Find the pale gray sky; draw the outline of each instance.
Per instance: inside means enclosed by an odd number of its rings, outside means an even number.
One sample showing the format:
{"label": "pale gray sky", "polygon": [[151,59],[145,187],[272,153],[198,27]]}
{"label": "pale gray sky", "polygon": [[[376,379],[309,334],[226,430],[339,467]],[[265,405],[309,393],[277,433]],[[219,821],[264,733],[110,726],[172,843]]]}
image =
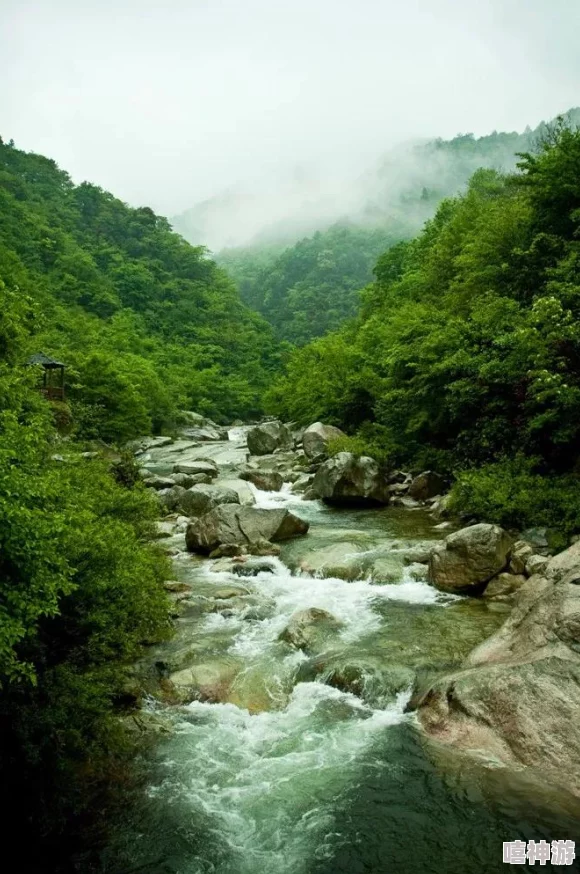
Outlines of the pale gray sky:
{"label": "pale gray sky", "polygon": [[53,157],[79,181],[89,178],[134,205],[147,203],[164,214],[173,214],[237,182],[278,173],[296,165],[360,164],[361,168],[395,142],[415,136],[452,136],[458,132],[523,129],[580,103],[580,0],[291,0],[30,0],[0,0],[0,133],[21,147]]}

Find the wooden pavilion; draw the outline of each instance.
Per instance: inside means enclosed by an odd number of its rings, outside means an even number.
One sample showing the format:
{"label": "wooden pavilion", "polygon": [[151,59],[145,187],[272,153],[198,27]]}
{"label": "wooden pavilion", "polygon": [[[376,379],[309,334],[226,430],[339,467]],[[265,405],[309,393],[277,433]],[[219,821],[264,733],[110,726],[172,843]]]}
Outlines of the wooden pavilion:
{"label": "wooden pavilion", "polygon": [[54,359],[41,352],[35,354],[28,360],[28,364],[32,366],[39,366],[43,368],[43,377],[40,389],[47,399],[63,401],[65,396],[64,379],[65,364]]}

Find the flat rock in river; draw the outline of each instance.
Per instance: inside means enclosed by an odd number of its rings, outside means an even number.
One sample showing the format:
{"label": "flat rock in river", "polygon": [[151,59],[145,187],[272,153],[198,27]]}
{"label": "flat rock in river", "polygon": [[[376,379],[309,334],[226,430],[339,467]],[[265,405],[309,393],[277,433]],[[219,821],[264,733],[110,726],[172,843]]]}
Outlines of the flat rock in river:
{"label": "flat rock in river", "polygon": [[194,460],[186,462],[181,462],[174,465],[173,470],[174,473],[183,473],[192,475],[199,474],[205,474],[213,478],[213,477],[217,476],[218,471],[217,467],[213,462],[202,460]]}

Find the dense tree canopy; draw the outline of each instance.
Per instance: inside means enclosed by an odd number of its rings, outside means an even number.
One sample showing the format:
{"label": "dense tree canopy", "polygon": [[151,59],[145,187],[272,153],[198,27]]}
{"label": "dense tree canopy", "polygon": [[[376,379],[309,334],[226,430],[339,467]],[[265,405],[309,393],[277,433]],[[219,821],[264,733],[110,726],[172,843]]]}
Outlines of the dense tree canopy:
{"label": "dense tree canopy", "polygon": [[465,195],[442,202],[435,217],[415,240],[397,245],[378,260],[375,282],[363,292],[360,316],[340,331],[318,340],[293,354],[286,375],[270,393],[271,410],[304,423],[321,417],[352,431],[358,428],[387,451],[393,462],[435,466],[450,471],[497,463],[508,458],[526,458],[528,468],[547,474],[567,474],[577,469],[580,426],[580,133],[562,124],[546,138],[539,152],[522,156],[519,173],[503,175],[490,169],[477,171]]}
{"label": "dense tree canopy", "polygon": [[173,417],[179,407],[192,408],[223,419],[252,415],[260,411],[261,394],[278,360],[271,332],[265,322],[245,307],[229,277],[206,257],[204,248],[194,248],[172,231],[167,221],[146,208],[132,209],[96,186],[85,183],[77,186],[51,161],[0,142],[0,276],[6,288],[30,297],[36,330],[27,352],[43,350],[69,364],[69,398],[80,405],[76,421],[82,436],[100,436],[107,440],[122,440],[158,429]]}
{"label": "dense tree canopy", "polygon": [[410,234],[410,229],[399,222],[392,222],[388,229],[359,227],[349,224],[338,224],[302,240],[278,254],[271,247],[265,250],[259,247],[221,252],[218,260],[238,282],[242,299],[251,307],[263,315],[274,328],[277,338],[301,345],[338,327],[357,312],[361,288],[371,280],[373,266],[379,254],[389,246]]}
{"label": "dense tree canopy", "polygon": [[[471,177],[479,169],[515,171],[518,153],[528,151],[549,134],[550,126],[542,123],[535,131],[528,129],[523,133],[495,133],[477,138],[470,134],[461,134],[450,140],[439,139],[401,147],[384,160],[373,175],[368,173],[366,201],[351,221],[343,221],[288,246],[257,242],[251,246],[223,251],[216,257],[238,284],[242,298],[250,307],[263,315],[274,328],[278,338],[300,346],[337,328],[358,312],[361,289],[372,280],[372,269],[379,255],[399,241],[411,239],[434,213],[441,201],[463,192]],[[571,110],[566,116],[568,123],[580,120],[580,110]]]}
{"label": "dense tree canopy", "polygon": [[49,850],[42,838],[56,838],[65,824],[72,835],[76,818],[95,806],[108,777],[123,758],[125,743],[115,715],[117,699],[123,694],[125,666],[139,654],[142,644],[163,638],[169,632],[168,606],[161,582],[169,575],[165,559],[148,543],[157,509],[144,487],[134,484],[119,464],[111,470],[105,460],[85,457],[71,441],[58,445],[52,410],[36,389],[36,373],[21,364],[36,322],[34,302],[0,284],[2,307],[0,311],[0,750],[0,782],[6,831],[30,829],[31,844],[24,841],[23,866],[28,870],[31,848]]}

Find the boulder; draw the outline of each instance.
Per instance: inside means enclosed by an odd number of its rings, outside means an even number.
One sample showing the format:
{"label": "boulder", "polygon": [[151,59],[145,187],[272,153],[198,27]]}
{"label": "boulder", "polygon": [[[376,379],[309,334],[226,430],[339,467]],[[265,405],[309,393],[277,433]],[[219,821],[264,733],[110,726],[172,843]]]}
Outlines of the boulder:
{"label": "boulder", "polygon": [[435,587],[445,592],[479,594],[485,584],[506,568],[513,540],[508,533],[498,526],[485,523],[480,523],[460,530],[450,535],[431,552],[429,563],[429,578]]}
{"label": "boulder", "polygon": [[279,491],[282,487],[284,480],[282,476],[278,471],[270,470],[258,470],[248,469],[240,473],[240,479],[251,482],[257,488],[264,491]]}
{"label": "boulder", "polygon": [[144,478],[144,485],[148,488],[152,488],[158,491],[172,488],[176,483],[174,479],[169,477],[152,474]]}
{"label": "boulder", "polygon": [[318,468],[311,486],[307,494],[324,500],[329,503],[364,503],[385,504],[389,502],[388,485],[379,465],[374,459],[364,456],[358,458],[348,452],[341,452],[326,461]]}
{"label": "boulder", "polygon": [[219,484],[230,489],[233,489],[238,495],[240,504],[250,506],[256,503],[253,491],[246,481],[239,478],[228,478],[222,479],[220,476]]}
{"label": "boulder", "polygon": [[170,488],[162,489],[157,492],[157,495],[161,505],[164,508],[169,512],[173,512],[179,509],[182,496],[188,491],[180,485],[174,485]]}
{"label": "boulder", "polygon": [[532,576],[536,574],[540,574],[544,572],[548,564],[548,558],[545,556],[536,554],[532,554],[526,559],[525,571],[528,576]]}
{"label": "boulder", "polygon": [[187,703],[195,699],[217,703],[226,701],[231,687],[240,667],[234,663],[217,660],[205,663],[197,663],[193,666],[176,671],[168,677],[177,699],[181,703]]}
{"label": "boulder", "polygon": [[255,561],[249,560],[249,561],[238,563],[232,568],[232,572],[235,576],[242,577],[254,577],[261,573],[268,573],[273,574],[275,571],[275,567],[272,563],[263,561]]}
{"label": "boulder", "polygon": [[502,601],[512,600],[513,596],[521,587],[526,581],[526,577],[520,574],[516,575],[509,573],[503,572],[494,577],[487,585],[483,593],[484,598],[493,600]]}
{"label": "boulder", "polygon": [[313,576],[324,578],[335,578],[352,581],[362,578],[363,572],[363,563],[360,554],[364,549],[357,544],[350,542],[342,542],[329,545],[313,551],[307,554],[300,561],[298,566],[300,570]]}
{"label": "boulder", "polygon": [[197,517],[202,516],[219,506],[225,504],[239,504],[239,498],[237,492],[231,489],[218,485],[196,485],[182,493],[179,503],[179,508],[190,517]]}
{"label": "boulder", "polygon": [[164,589],[168,592],[176,594],[190,593],[192,589],[191,585],[180,581],[172,580],[168,580],[163,583]]}
{"label": "boulder", "polygon": [[162,448],[173,443],[173,438],[165,436],[156,436],[154,437],[146,437],[131,441],[126,444],[126,448],[134,452],[135,455],[141,454],[152,449]]}
{"label": "boulder", "polygon": [[287,626],[278,638],[296,649],[301,649],[305,652],[311,652],[320,648],[329,632],[337,631],[342,625],[333,615],[326,611],[318,608],[310,608],[293,613]]}
{"label": "boulder", "polygon": [[450,508],[451,500],[451,494],[448,493],[434,500],[431,506],[431,514],[436,518],[440,518],[444,519],[449,517],[451,514]]}
{"label": "boulder", "polygon": [[218,441],[224,441],[228,439],[228,434],[227,430],[214,425],[210,425],[202,427],[195,427],[184,429],[182,433],[190,439],[201,442]]}
{"label": "boulder", "polygon": [[529,543],[519,540],[512,545],[509,569],[511,573],[516,575],[523,574],[525,571],[527,559],[533,554],[533,548]]}
{"label": "boulder", "polygon": [[415,500],[420,501],[425,501],[429,499],[443,494],[446,488],[445,479],[435,472],[427,470],[421,473],[413,479],[409,486],[408,495]]}
{"label": "boulder", "polygon": [[297,494],[304,493],[308,488],[311,484],[314,478],[312,474],[298,474],[292,485],[291,490],[292,494]]}
{"label": "boulder", "polygon": [[173,473],[183,473],[191,475],[204,474],[214,479],[217,475],[218,471],[217,465],[213,461],[199,459],[188,462],[183,462],[175,464],[173,468]]}
{"label": "boulder", "polygon": [[514,606],[503,626],[470,654],[463,668],[438,680],[419,700],[418,718],[428,734],[456,749],[495,757],[507,765],[532,767],[544,778],[580,797],[580,544],[576,544],[548,561],[543,576],[533,576],[524,583],[516,594]]}
{"label": "boulder", "polygon": [[327,452],[327,446],[329,442],[346,436],[340,429],[330,425],[326,425],[321,422],[316,422],[308,427],[303,433],[302,440],[304,452],[307,457],[312,460],[326,456]]}
{"label": "boulder", "polygon": [[156,538],[161,539],[173,537],[177,532],[177,527],[175,522],[159,520],[155,521],[155,534]]}
{"label": "boulder", "polygon": [[286,450],[290,450],[294,448],[294,439],[290,430],[278,420],[274,421],[266,422],[249,429],[247,433],[247,443],[248,449],[251,455],[268,455],[279,449]]}
{"label": "boulder", "polygon": [[219,559],[239,557],[247,555],[247,547],[237,543],[229,543],[225,544],[221,544],[209,553],[210,559]]}
{"label": "boulder", "polygon": [[224,544],[237,544],[246,545],[253,544],[261,540],[280,541],[304,534],[308,531],[309,525],[285,509],[260,509],[232,504],[224,504],[189,524],[186,533],[187,549],[194,552],[209,553]]}
{"label": "boulder", "polygon": [[193,475],[184,473],[175,473],[171,475],[174,483],[188,489],[197,484],[207,484],[211,483],[211,478],[206,474],[197,474]]}
{"label": "boulder", "polygon": [[248,553],[254,556],[279,556],[281,552],[280,546],[265,539],[261,538],[254,542],[250,542],[247,547]]}
{"label": "boulder", "polygon": [[368,661],[340,662],[335,667],[323,672],[321,677],[326,684],[360,697],[367,703],[374,705],[384,705],[389,699],[393,699],[399,692],[412,688],[415,678],[415,672],[410,668],[405,666],[384,664],[377,665],[372,659]]}

